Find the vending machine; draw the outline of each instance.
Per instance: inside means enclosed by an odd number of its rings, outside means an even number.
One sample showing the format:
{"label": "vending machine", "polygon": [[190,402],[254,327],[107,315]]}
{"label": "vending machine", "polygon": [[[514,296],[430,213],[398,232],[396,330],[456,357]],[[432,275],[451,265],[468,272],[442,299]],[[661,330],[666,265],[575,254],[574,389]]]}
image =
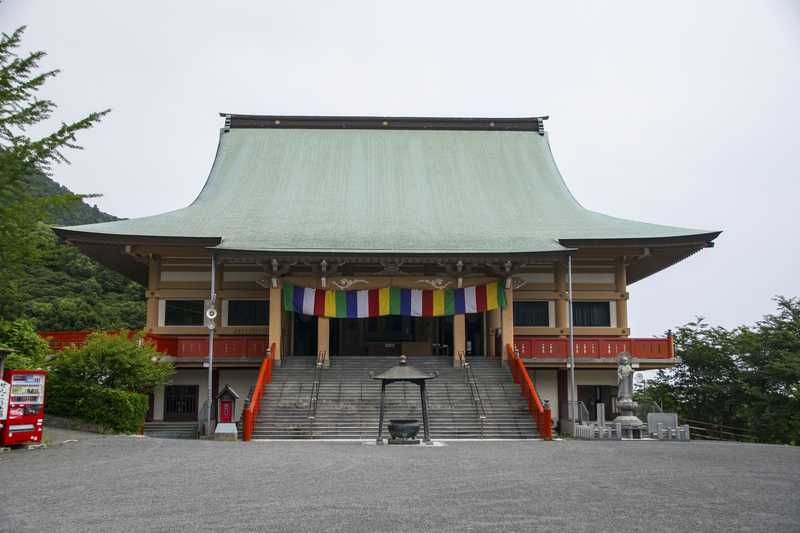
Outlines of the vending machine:
{"label": "vending machine", "polygon": [[9,384],[8,405],[5,413],[0,412],[0,444],[5,446],[29,443],[42,443],[44,409],[46,370],[5,370],[3,380]]}

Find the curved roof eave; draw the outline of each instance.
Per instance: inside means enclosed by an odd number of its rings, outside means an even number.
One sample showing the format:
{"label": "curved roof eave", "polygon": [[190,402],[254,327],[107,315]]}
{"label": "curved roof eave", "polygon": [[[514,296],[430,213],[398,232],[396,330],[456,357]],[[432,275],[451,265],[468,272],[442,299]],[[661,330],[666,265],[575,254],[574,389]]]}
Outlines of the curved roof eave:
{"label": "curved roof eave", "polygon": [[91,225],[67,227],[51,226],[52,230],[63,240],[72,241],[117,244],[165,244],[210,247],[215,247],[221,243],[222,237],[197,237],[173,235],[143,235],[119,233],[108,233],[76,230],[75,227],[86,227]]}
{"label": "curved roof eave", "polygon": [[493,129],[503,124],[490,122],[485,125],[430,119],[431,124],[394,119],[385,123],[369,117],[370,129],[359,129],[362,119],[354,120],[352,129],[314,129],[321,118],[283,117],[280,128],[266,127],[281,118],[232,116],[246,125],[221,128],[216,155],[207,179],[195,201],[180,210],[135,219],[53,229],[62,239],[126,244],[164,242],[213,248],[221,253],[451,255],[565,254],[579,247],[627,245],[666,246],[713,241],[720,233],[656,225],[612,217],[584,209],[572,196],[555,164],[547,135],[541,128],[541,119],[511,119],[504,130]]}
{"label": "curved roof eave", "polygon": [[559,239],[559,243],[566,247],[580,248],[585,247],[608,246],[655,246],[684,245],[688,243],[704,243],[713,244],[713,242],[723,231],[711,231],[701,233],[682,235],[659,237],[636,237],[614,238],[571,238]]}

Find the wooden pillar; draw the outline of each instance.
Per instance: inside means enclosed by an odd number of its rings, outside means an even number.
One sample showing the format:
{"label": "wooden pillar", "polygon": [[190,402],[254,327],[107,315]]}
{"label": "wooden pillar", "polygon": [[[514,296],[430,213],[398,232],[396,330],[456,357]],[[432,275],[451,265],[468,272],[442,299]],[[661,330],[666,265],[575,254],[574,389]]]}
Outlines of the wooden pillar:
{"label": "wooden pillar", "polygon": [[487,329],[487,357],[498,357],[503,354],[497,354],[495,348],[495,332],[501,328],[501,315],[500,310],[496,309],[487,312],[487,320],[488,324]]}
{"label": "wooden pillar", "polygon": [[324,367],[330,367],[330,318],[321,316],[317,318],[318,333],[317,331],[317,343],[319,352],[324,352]]}
{"label": "wooden pillar", "polygon": [[282,354],[282,341],[281,337],[282,329],[282,297],[280,288],[269,288],[269,345],[275,345],[275,349],[273,356],[275,361],[280,361]]}
{"label": "wooden pillar", "polygon": [[457,314],[453,316],[453,366],[459,366],[462,362],[460,358],[466,356],[466,333],[465,314]]}
{"label": "wooden pillar", "polygon": [[514,340],[513,300],[513,289],[509,287],[505,288],[506,308],[502,310],[501,314],[502,342],[501,364],[504,366],[507,365],[506,353],[507,347],[510,344],[513,348]]}
{"label": "wooden pillar", "polygon": [[626,272],[625,257],[619,257],[615,264],[615,280],[616,292],[620,294],[616,302],[616,317],[617,327],[626,330],[626,334],[629,334],[628,315],[627,304],[628,300]]}
{"label": "wooden pillar", "polygon": [[558,410],[558,417],[559,421],[569,419],[569,404],[568,395],[569,384],[567,370],[563,369],[557,369],[557,388]]}
{"label": "wooden pillar", "polygon": [[146,330],[151,331],[158,326],[158,299],[155,292],[159,289],[160,283],[161,259],[151,255],[149,260],[148,277],[147,303],[146,318]]}
{"label": "wooden pillar", "polygon": [[558,299],[556,302],[556,318],[555,323],[556,327],[562,330],[562,335],[566,335],[569,325],[567,290],[566,275],[566,267],[563,261],[559,261],[554,264],[554,270],[556,290],[558,294]]}

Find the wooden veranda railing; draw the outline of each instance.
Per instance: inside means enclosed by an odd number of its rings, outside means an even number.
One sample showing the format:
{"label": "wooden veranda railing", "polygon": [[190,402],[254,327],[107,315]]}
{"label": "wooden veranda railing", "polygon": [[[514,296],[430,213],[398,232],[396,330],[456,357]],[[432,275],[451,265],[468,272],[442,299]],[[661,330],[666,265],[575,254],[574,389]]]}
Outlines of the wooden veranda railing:
{"label": "wooden veranda railing", "polygon": [[269,352],[262,362],[259,371],[258,377],[248,407],[243,411],[242,418],[242,423],[243,441],[251,441],[256,418],[259,412],[264,389],[267,384],[271,382],[272,374],[273,355],[276,349],[276,344],[272,342]]}
{"label": "wooden veranda railing", "polygon": [[[574,341],[574,355],[576,359],[607,359],[615,361],[620,353],[627,352],[637,359],[673,361],[675,357],[672,337],[660,338],[595,337],[576,337]],[[540,337],[521,335],[514,335],[514,346],[522,359],[562,359],[566,361],[569,356],[569,339],[563,338]]]}
{"label": "wooden veranda railing", "polygon": [[507,357],[511,373],[515,383],[519,384],[523,395],[527,401],[529,410],[535,420],[538,431],[544,440],[552,440],[552,430],[551,411],[549,407],[544,407],[533,384],[529,374],[524,365],[521,358],[517,356],[512,346],[508,343],[507,348]]}

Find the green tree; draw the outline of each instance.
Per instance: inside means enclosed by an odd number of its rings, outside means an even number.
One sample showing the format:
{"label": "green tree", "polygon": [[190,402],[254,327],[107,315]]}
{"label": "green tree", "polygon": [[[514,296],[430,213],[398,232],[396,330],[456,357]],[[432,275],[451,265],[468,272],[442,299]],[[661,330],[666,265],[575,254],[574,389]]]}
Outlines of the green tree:
{"label": "green tree", "polygon": [[736,333],[720,327],[711,327],[701,318],[676,329],[673,336],[678,363],[670,370],[660,370],[655,379],[649,380],[644,388],[636,393],[639,401],[656,401],[666,410],[676,410],[682,417],[719,424],[736,425],[741,422],[738,414],[739,406],[743,399],[743,389],[740,382],[740,369],[735,341]]}
{"label": "green tree", "polygon": [[36,241],[40,252],[38,257],[26,263],[19,274],[20,294],[24,302],[20,306],[23,315],[32,320],[38,330],[106,330],[113,331],[122,329],[139,330],[145,325],[144,289],[138,284],[106,268],[80,253],[77,248],[60,242],[49,228],[41,226],[29,236]]}
{"label": "green tree", "polygon": [[753,327],[744,326],[731,330],[710,326],[701,319],[677,329],[675,335],[675,351],[679,361],[673,369],[660,371],[637,392],[637,401],[657,401],[667,410],[677,412],[682,418],[698,420],[713,424],[721,424],[743,429],[753,434],[761,442],[800,444],[800,299],[779,297],[775,299],[778,307],[777,313],[767,315]]}
{"label": "green tree", "polygon": [[776,301],[778,308],[776,313],[767,315],[752,328],[742,329],[737,339],[742,365],[741,379],[747,398],[743,411],[755,433],[764,441],[800,444],[800,299],[777,297]]}
{"label": "green tree", "polygon": [[744,396],[740,378],[740,368],[736,342],[737,332],[720,327],[711,327],[701,319],[676,329],[674,336],[676,353],[680,358],[680,363],[675,367],[672,379],[675,386],[676,400],[682,405],[684,414],[687,418],[735,426],[739,426],[742,422],[739,412]]}
{"label": "green tree", "polygon": [[46,81],[58,75],[58,70],[39,71],[39,63],[46,53],[38,51],[21,56],[17,54],[25,28],[21,27],[12,33],[0,35],[0,266],[0,318],[15,318],[20,315],[21,289],[18,282],[20,270],[38,251],[34,241],[28,238],[47,212],[64,207],[81,197],[74,195],[43,196],[30,193],[26,185],[30,176],[50,173],[53,164],[67,161],[65,150],[82,148],[76,143],[76,134],[95,125],[109,110],[92,113],[75,122],[63,123],[55,131],[34,139],[27,134],[28,130],[51,118],[56,105],[52,100],[38,98],[37,94]]}
{"label": "green tree", "polygon": [[90,385],[96,385],[140,393],[149,392],[155,386],[167,383],[174,373],[173,364],[161,361],[163,355],[156,351],[153,346],[143,342],[141,333],[130,338],[128,331],[122,331],[116,334],[95,333],[89,336],[85,345],[78,347],[69,347],[52,359],[50,369],[55,379]]}

